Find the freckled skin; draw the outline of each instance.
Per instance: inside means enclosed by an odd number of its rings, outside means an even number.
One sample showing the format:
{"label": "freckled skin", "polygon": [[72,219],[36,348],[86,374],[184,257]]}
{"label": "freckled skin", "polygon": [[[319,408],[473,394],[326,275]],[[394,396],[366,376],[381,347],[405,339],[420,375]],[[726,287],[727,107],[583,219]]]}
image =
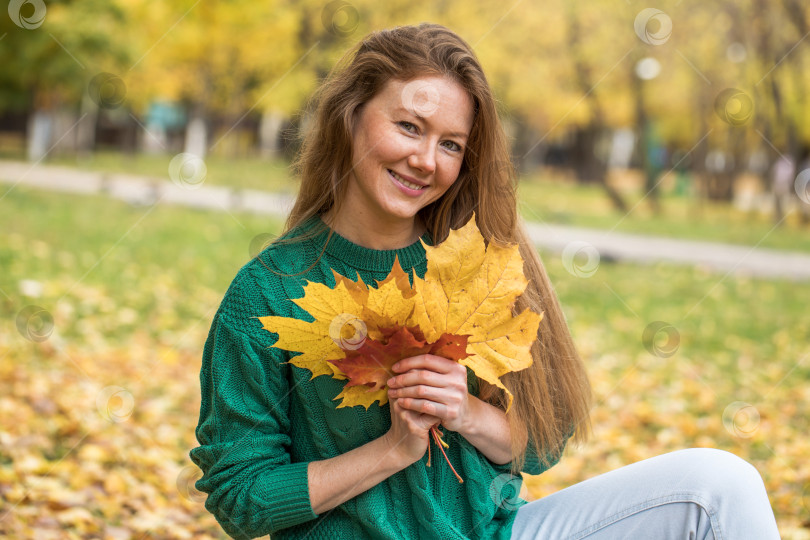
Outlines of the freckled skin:
{"label": "freckled skin", "polygon": [[[425,232],[425,226],[417,217],[418,211],[440,198],[458,178],[474,116],[473,99],[459,83],[443,76],[426,76],[407,81],[389,80],[378,94],[355,112],[352,130],[352,171],[347,177],[347,192],[341,212],[335,216],[325,216],[324,220],[340,234],[358,244],[374,249],[395,249],[412,244]],[[431,355],[402,360],[406,372],[399,376],[397,388],[391,395],[393,427],[399,441],[407,430],[412,433],[400,448],[410,447],[410,458],[415,459],[423,454],[427,442],[425,429],[440,422],[449,429],[460,430],[468,410],[466,370],[455,361]],[[389,170],[427,186],[416,197],[403,193],[390,177]]]}
{"label": "freckled skin", "polygon": [[[339,215],[325,217],[325,221],[346,238],[373,249],[394,249],[414,243],[424,232],[424,225],[415,219],[417,212],[442,196],[456,180],[463,162],[466,140],[473,123],[473,100],[457,82],[448,78],[432,76],[405,81],[390,80],[378,94],[355,112],[353,132],[353,170],[346,178],[348,185],[343,207]],[[415,81],[430,86],[430,96],[438,99],[435,109],[416,109],[417,113],[424,112],[422,119],[409,110],[407,86]],[[402,193],[389,177],[389,169],[428,185],[417,198]]]}

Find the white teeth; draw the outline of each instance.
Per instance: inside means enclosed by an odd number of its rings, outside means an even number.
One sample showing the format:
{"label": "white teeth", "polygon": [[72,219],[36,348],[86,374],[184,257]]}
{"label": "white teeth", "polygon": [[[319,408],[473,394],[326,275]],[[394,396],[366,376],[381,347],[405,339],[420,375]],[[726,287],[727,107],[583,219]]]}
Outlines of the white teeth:
{"label": "white teeth", "polygon": [[401,183],[407,187],[411,188],[412,189],[422,189],[426,186],[422,186],[415,184],[414,184],[403,179],[394,172],[390,171],[391,174]]}

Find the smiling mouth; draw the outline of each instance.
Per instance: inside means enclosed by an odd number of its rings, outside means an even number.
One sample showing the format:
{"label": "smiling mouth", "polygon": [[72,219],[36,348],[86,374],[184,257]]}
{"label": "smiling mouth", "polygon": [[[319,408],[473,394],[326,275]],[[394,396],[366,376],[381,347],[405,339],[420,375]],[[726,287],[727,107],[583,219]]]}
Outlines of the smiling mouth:
{"label": "smiling mouth", "polygon": [[423,189],[428,186],[423,186],[412,183],[405,180],[398,175],[392,170],[388,169],[388,171],[398,182],[407,187],[411,189],[418,190]]}

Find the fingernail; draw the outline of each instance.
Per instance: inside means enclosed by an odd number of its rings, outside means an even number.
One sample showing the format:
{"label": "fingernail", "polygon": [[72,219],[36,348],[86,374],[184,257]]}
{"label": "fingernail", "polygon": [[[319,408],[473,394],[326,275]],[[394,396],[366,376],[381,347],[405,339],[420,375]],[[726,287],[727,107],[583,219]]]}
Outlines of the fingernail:
{"label": "fingernail", "polygon": [[395,378],[391,377],[387,382],[387,384],[389,387],[393,385],[395,381]]}

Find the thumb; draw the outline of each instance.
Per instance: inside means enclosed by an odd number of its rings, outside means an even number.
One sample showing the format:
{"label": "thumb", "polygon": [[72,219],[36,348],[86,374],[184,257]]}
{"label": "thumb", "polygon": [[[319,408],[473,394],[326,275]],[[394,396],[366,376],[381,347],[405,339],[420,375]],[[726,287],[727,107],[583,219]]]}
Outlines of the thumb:
{"label": "thumb", "polygon": [[426,430],[430,430],[432,428],[437,426],[441,423],[441,419],[434,416],[422,413],[419,418],[421,424]]}

